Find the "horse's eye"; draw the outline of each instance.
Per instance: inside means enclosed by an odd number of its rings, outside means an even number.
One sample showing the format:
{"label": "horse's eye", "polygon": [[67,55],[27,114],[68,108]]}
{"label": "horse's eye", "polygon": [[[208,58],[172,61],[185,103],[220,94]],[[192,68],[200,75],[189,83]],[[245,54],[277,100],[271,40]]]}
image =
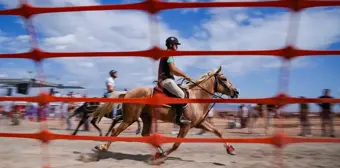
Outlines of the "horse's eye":
{"label": "horse's eye", "polygon": [[221,79],[220,77],[220,80],[225,81],[227,81],[227,79],[222,77]]}

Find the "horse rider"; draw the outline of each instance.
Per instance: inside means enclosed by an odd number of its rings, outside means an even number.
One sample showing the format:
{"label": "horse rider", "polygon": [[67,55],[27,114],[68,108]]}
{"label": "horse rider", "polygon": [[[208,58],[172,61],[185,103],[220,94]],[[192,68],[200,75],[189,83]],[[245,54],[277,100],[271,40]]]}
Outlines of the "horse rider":
{"label": "horse rider", "polygon": [[107,78],[105,83],[106,87],[106,90],[104,94],[104,98],[110,97],[110,95],[114,92],[115,88],[115,78],[117,78],[118,77],[117,72],[118,71],[112,70],[109,73],[110,77]]}
{"label": "horse rider", "polygon": [[[111,97],[111,96],[115,90],[116,85],[115,84],[115,80],[118,76],[117,72],[116,70],[113,70],[109,71],[109,73],[110,77],[107,78],[105,83],[106,87],[106,90],[104,94],[104,98],[106,98]],[[114,120],[117,116],[117,111],[115,107],[112,112],[113,116],[112,116]]]}
{"label": "horse rider", "polygon": [[[158,80],[160,86],[164,89],[165,89],[172,94],[179,98],[185,98],[185,94],[175,81],[174,75],[184,77],[185,79],[190,81],[190,77],[185,74],[176,67],[175,65],[173,56],[168,56],[170,57],[165,57],[161,58],[159,63]],[[189,124],[191,121],[183,119],[182,113],[183,113],[185,106],[185,104],[176,104],[175,106],[176,110],[176,114],[175,121],[178,124]],[[171,36],[166,39],[165,44],[167,48],[167,50],[174,51],[178,50],[178,45],[181,45],[180,44],[177,38]]]}

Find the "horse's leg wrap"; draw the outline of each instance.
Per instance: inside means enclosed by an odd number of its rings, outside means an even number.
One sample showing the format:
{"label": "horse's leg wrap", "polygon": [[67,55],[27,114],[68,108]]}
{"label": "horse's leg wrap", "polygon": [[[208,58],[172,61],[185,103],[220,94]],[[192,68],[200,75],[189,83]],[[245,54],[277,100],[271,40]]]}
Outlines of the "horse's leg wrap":
{"label": "horse's leg wrap", "polygon": [[159,145],[157,148],[158,153],[162,154],[163,156],[165,153],[165,152]]}

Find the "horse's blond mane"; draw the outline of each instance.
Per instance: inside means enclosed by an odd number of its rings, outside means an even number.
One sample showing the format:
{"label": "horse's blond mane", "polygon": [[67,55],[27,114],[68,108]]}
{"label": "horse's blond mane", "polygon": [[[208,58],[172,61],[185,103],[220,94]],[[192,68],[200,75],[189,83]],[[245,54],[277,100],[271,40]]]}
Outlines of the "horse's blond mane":
{"label": "horse's blond mane", "polygon": [[[190,82],[184,85],[184,87],[189,88],[191,88],[197,85],[198,84],[199,84],[207,79],[212,75],[216,73],[217,70],[211,70],[207,72],[197,79],[192,81],[192,82]],[[192,83],[193,81],[195,83]]]}

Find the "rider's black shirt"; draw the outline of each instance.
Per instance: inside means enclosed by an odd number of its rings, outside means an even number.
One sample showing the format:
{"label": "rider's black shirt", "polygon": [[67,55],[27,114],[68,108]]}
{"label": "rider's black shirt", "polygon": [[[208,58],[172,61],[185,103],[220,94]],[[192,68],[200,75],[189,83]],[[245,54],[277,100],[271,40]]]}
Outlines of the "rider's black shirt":
{"label": "rider's black shirt", "polygon": [[[330,103],[321,103],[319,104],[322,110],[325,111],[331,111],[332,104]],[[320,96],[319,98],[334,98],[330,96],[322,95],[324,96]]]}
{"label": "rider's black shirt", "polygon": [[171,57],[163,57],[165,58],[161,58],[159,64],[158,76],[158,80],[164,80],[168,78],[175,79],[173,73],[172,71],[171,73],[170,67],[168,61],[168,59],[171,59]]}

